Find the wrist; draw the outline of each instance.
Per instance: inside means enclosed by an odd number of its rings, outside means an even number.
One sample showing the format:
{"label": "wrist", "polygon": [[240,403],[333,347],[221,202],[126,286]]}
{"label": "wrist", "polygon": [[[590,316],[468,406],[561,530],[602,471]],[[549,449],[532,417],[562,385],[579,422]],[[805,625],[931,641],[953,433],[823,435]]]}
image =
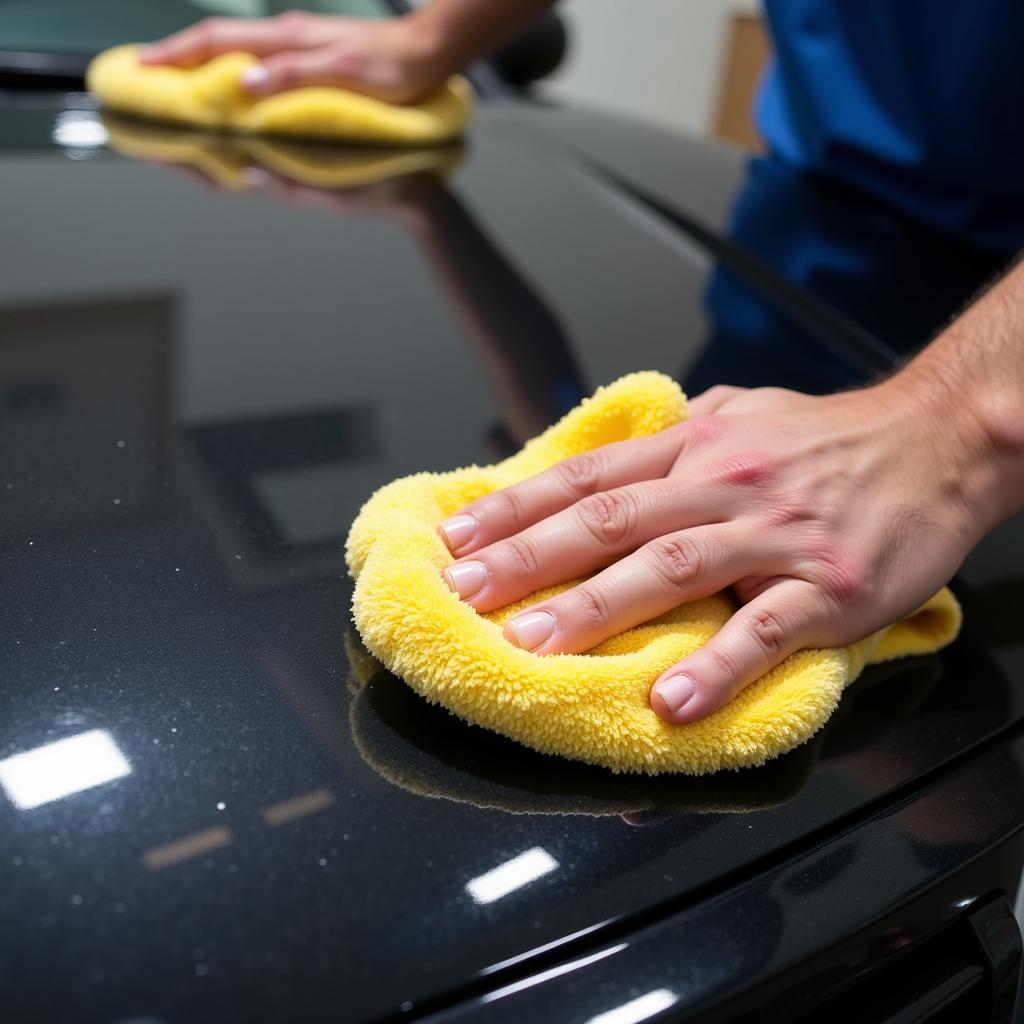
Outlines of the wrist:
{"label": "wrist", "polygon": [[410,67],[437,79],[439,83],[458,70],[460,65],[452,47],[452,34],[445,22],[437,5],[427,3],[396,20],[402,29],[402,45],[403,57]]}
{"label": "wrist", "polygon": [[907,439],[909,458],[922,463],[922,483],[934,488],[936,500],[959,512],[960,526],[972,547],[981,537],[1024,505],[1024,437],[1016,426],[1009,405],[959,379],[927,352],[891,378],[871,389],[900,423],[897,435]]}

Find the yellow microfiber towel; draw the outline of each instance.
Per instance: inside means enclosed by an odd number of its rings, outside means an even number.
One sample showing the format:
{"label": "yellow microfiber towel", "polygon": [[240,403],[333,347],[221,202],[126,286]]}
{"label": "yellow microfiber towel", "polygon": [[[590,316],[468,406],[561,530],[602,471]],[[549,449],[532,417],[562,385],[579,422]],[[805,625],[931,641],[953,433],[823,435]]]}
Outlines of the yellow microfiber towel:
{"label": "yellow microfiber towel", "polygon": [[459,144],[403,149],[343,148],[249,137],[221,136],[210,133],[139,123],[105,112],[102,117],[110,147],[120,153],[143,160],[192,167],[223,188],[241,192],[253,187],[246,173],[253,166],[265,168],[291,181],[319,190],[341,190],[363,186],[413,173],[428,172],[442,177],[459,163],[463,149]]}
{"label": "yellow microfiber towel", "polygon": [[413,475],[380,488],[363,507],[348,536],[347,560],[356,581],[353,603],[354,622],[369,651],[420,694],[467,720],[542,751],[623,772],[704,774],[721,769],[756,766],[806,741],[820,729],[835,709],[844,689],[867,664],[939,649],[956,636],[962,615],[954,597],[945,587],[914,614],[846,648],[797,652],[709,717],[682,725],[665,724],[649,707],[648,691],[662,671],[705,644],[738,607],[730,592],[695,601],[602,643],[586,654],[539,656],[512,646],[501,635],[506,618],[578,581],[538,593],[499,611],[482,616],[449,591],[440,573],[453,559],[436,531],[437,524],[476,498],[528,477],[560,460],[611,442],[648,435],[684,419],[687,401],[674,381],[653,371],[627,375],[599,391],[510,458],[493,466]]}
{"label": "yellow microfiber towel", "polygon": [[415,104],[397,105],[336,87],[307,86],[264,97],[253,97],[240,84],[241,73],[258,60],[253,55],[240,52],[226,53],[194,68],[141,64],[138,59],[139,45],[127,44],[104,51],[90,63],[85,84],[110,109],[148,119],[245,134],[280,135],[318,139],[413,145],[434,144],[457,138],[465,128],[472,105],[471,89],[465,79],[454,75],[437,91]]}

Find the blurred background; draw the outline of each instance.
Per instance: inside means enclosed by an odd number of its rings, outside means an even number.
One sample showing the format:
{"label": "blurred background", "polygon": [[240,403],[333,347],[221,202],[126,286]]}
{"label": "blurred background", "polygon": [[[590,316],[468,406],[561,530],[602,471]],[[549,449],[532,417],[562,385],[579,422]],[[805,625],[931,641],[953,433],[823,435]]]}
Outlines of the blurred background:
{"label": "blurred background", "polygon": [[557,7],[569,30],[569,50],[565,61],[544,86],[544,93],[577,104],[598,107],[688,132],[713,135],[751,147],[757,141],[749,118],[750,102],[768,50],[757,0],[702,0],[698,3],[681,3],[677,0],[644,0],[642,17],[637,17],[637,6],[616,0],[568,0]]}

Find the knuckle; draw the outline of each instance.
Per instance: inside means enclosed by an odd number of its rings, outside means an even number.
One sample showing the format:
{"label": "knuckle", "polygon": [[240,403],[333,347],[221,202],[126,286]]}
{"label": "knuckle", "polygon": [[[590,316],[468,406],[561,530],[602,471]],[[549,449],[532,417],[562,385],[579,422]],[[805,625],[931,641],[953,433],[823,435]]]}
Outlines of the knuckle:
{"label": "knuckle", "polygon": [[657,539],[648,545],[647,554],[650,565],[656,574],[672,588],[683,588],[700,582],[706,574],[707,559],[701,547],[691,539],[684,536],[670,536]]}
{"label": "knuckle", "polygon": [[521,499],[515,489],[511,488],[495,492],[481,501],[480,509],[489,517],[493,517],[504,528],[517,532],[525,523],[525,513]]}
{"label": "knuckle", "polygon": [[565,459],[557,468],[557,472],[561,480],[573,493],[591,495],[597,488],[600,477],[600,458],[592,452],[587,452]]}
{"label": "knuckle", "polygon": [[747,625],[747,631],[754,641],[760,653],[767,658],[775,658],[781,656],[785,639],[785,628],[778,616],[766,609],[756,609],[750,613]]}
{"label": "knuckle", "polygon": [[610,621],[610,610],[606,597],[599,588],[591,586],[581,586],[575,589],[575,599],[577,606],[577,611],[582,624],[589,629],[599,629],[607,625]]}
{"label": "knuckle", "polygon": [[726,427],[723,417],[707,416],[703,416],[687,421],[680,425],[684,436],[685,445],[690,448],[697,446],[716,439],[721,436]]}
{"label": "knuckle", "polygon": [[621,491],[600,492],[583,499],[577,504],[577,512],[580,522],[595,540],[602,544],[613,545],[620,543],[633,531],[638,515],[636,500],[629,492]]}
{"label": "knuckle", "polygon": [[211,43],[215,41],[223,34],[225,26],[225,19],[217,17],[208,17],[199,23],[195,29],[195,34],[198,40],[204,43]]}
{"label": "knuckle", "polygon": [[301,28],[310,23],[311,15],[307,12],[294,9],[282,12],[275,17],[275,21],[281,26],[287,29]]}
{"label": "knuckle", "polygon": [[713,471],[713,476],[716,482],[728,485],[751,486],[763,486],[771,481],[772,467],[770,460],[764,455],[757,452],[741,452],[722,458],[717,462]]}
{"label": "knuckle", "polygon": [[718,685],[727,690],[740,676],[740,664],[731,650],[719,645],[709,645],[706,649],[707,654],[714,666],[719,681]]}
{"label": "knuckle", "polygon": [[324,72],[341,77],[352,72],[355,68],[351,49],[345,45],[337,45],[325,51]]}
{"label": "knuckle", "polygon": [[725,384],[718,384],[713,386],[704,394],[719,401],[723,401],[731,398],[741,393],[744,389],[738,386]]}
{"label": "knuckle", "polygon": [[834,546],[828,545],[819,549],[816,554],[816,567],[821,587],[836,606],[845,607],[860,604],[869,594],[869,575],[861,564],[855,559]]}
{"label": "knuckle", "polygon": [[766,386],[761,388],[757,389],[759,394],[765,397],[769,397],[776,400],[781,399],[806,398],[806,395],[792,389],[775,386]]}
{"label": "knuckle", "polygon": [[524,537],[512,537],[501,544],[503,559],[502,560],[519,575],[532,576],[536,573],[539,564],[537,556],[532,543]]}
{"label": "knuckle", "polygon": [[822,510],[820,501],[816,503],[812,495],[796,491],[780,495],[773,495],[771,503],[764,511],[768,524],[772,526],[779,526],[809,523],[822,518]]}

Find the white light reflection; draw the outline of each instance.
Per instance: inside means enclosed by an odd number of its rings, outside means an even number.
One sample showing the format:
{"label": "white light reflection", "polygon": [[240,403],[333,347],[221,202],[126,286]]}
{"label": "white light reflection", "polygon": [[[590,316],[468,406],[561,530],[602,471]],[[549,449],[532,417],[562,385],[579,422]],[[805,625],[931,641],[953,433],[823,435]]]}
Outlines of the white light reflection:
{"label": "white light reflection", "polygon": [[672,1006],[678,1001],[678,996],[669,989],[658,989],[613,1009],[597,1015],[589,1020],[586,1024],[637,1024]]}
{"label": "white light reflection", "polygon": [[612,919],[608,919],[524,952],[489,966],[482,969],[480,974],[485,975],[504,970],[516,964],[536,957],[560,946],[577,940],[608,925]]}
{"label": "white light reflection", "polygon": [[467,883],[466,888],[476,903],[488,904],[556,869],[559,863],[543,848],[535,847]]}
{"label": "white light reflection", "polygon": [[488,1003],[508,996],[545,982],[559,976],[580,969],[619,952],[627,948],[627,943],[622,943],[599,952],[549,969],[527,978],[503,987],[485,995],[481,999],[481,1003]]}
{"label": "white light reflection", "polygon": [[130,764],[108,731],[96,729],[11,756],[0,762],[0,785],[17,808],[27,810],[127,775],[132,771]]}
{"label": "white light reflection", "polygon": [[1022,870],[1016,898],[1014,912],[1019,925],[1024,932],[1024,868]]}
{"label": "white light reflection", "polygon": [[70,110],[61,112],[55,119],[52,134],[53,141],[62,146],[73,148],[87,148],[103,146],[107,142],[108,134],[105,127],[97,114],[87,110]]}

